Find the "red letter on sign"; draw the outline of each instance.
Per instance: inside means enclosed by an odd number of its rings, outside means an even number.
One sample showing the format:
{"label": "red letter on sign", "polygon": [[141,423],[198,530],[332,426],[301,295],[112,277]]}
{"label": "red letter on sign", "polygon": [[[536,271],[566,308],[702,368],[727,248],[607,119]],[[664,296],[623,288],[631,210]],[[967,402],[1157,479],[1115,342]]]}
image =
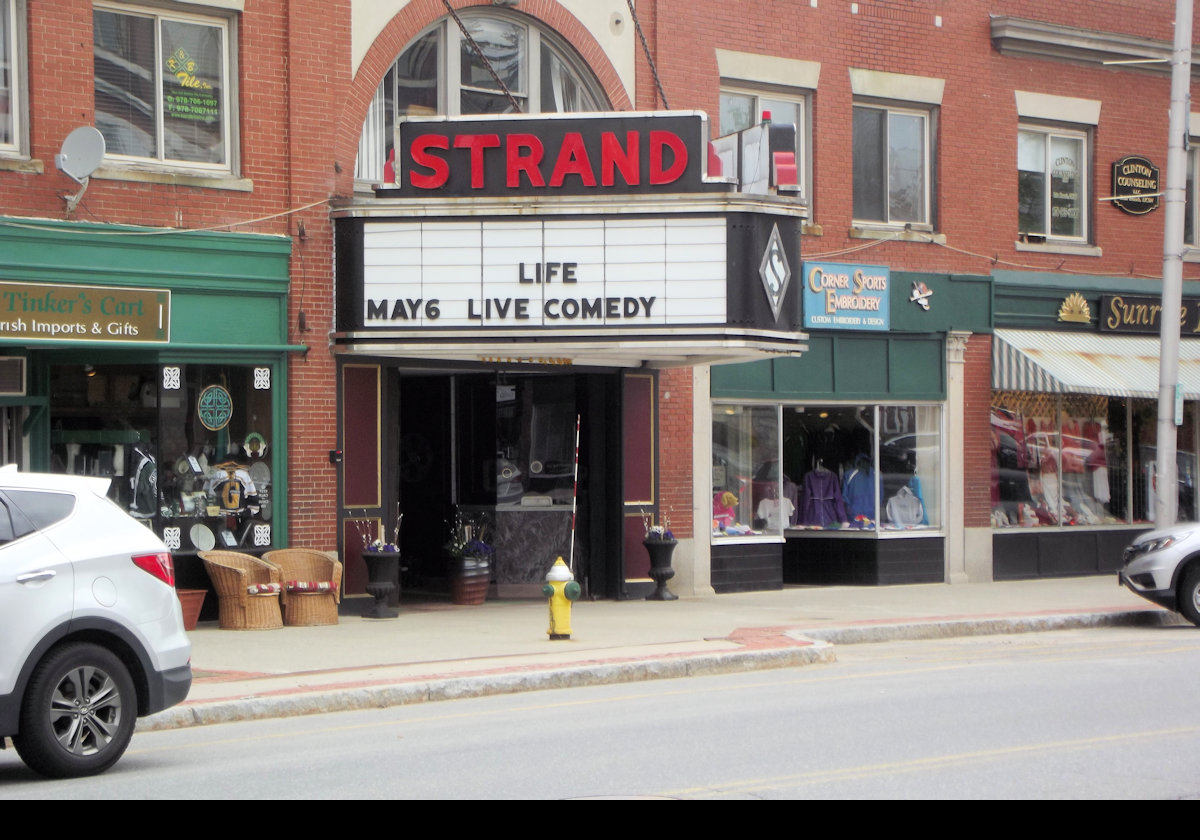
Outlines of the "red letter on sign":
{"label": "red letter on sign", "polygon": [[568,132],[564,137],[562,146],[558,155],[550,183],[551,188],[562,186],[566,175],[579,175],[583,186],[596,187],[596,182],[582,138],[578,132]]}
{"label": "red letter on sign", "polygon": [[420,135],[412,142],[410,154],[414,165],[425,167],[430,170],[430,174],[422,174],[414,170],[410,172],[409,181],[415,189],[436,189],[442,187],[447,181],[449,170],[447,162],[442,158],[429,153],[428,149],[449,149],[448,138],[437,135]]}
{"label": "red letter on sign", "polygon": [[[506,152],[507,156],[506,185],[510,188],[520,187],[520,175],[523,171],[532,187],[545,187],[544,179],[538,167],[542,161],[544,148],[539,138],[530,134],[512,134],[507,137]],[[521,154],[522,150],[527,150],[527,154]]]}
{"label": "red letter on sign", "polygon": [[487,148],[496,148],[500,146],[500,140],[497,134],[490,134],[486,135],[459,135],[455,137],[454,144],[455,148],[468,148],[470,152],[471,176],[471,189],[483,189],[485,181],[483,152]]}
{"label": "red letter on sign", "polygon": [[[665,184],[673,182],[681,177],[687,166],[688,155],[686,147],[678,136],[670,132],[659,130],[651,130],[649,139],[650,147],[650,174],[649,179],[651,184]],[[673,155],[673,162],[668,170],[663,168],[664,156],[663,152],[664,146],[669,147]]]}
{"label": "red letter on sign", "polygon": [[604,132],[601,137],[602,145],[601,182],[606,188],[615,184],[615,170],[619,170],[626,184],[630,186],[637,186],[640,180],[639,163],[639,134],[629,130],[626,134],[626,147],[622,149],[616,135],[611,132]]}

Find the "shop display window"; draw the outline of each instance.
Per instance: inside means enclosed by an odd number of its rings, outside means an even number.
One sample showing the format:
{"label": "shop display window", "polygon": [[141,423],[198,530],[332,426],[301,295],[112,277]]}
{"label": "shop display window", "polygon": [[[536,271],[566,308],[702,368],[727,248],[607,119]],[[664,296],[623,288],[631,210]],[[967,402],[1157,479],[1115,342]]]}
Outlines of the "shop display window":
{"label": "shop display window", "polygon": [[222,548],[241,550],[271,547],[273,416],[270,367],[241,365],[112,365],[70,364],[50,367],[51,468],[56,471],[110,478],[109,496],[125,510],[151,527],[172,550],[189,551]]}
{"label": "shop display window", "polygon": [[[896,532],[940,528],[942,523],[941,419],[940,406],[896,405],[796,405],[748,407],[718,404],[713,407],[713,496],[714,536],[781,533],[783,528]],[[778,450],[773,447],[776,428],[782,432]]]}
{"label": "shop display window", "polygon": [[[991,410],[992,479],[991,484],[992,522],[994,527],[1084,526],[1153,522],[1154,512],[1157,401],[1078,395],[1059,395],[1019,392],[994,392]],[[1179,520],[1194,520],[1196,515],[1195,483],[1197,472],[1195,404],[1188,404],[1177,440]]]}
{"label": "shop display window", "polygon": [[792,524],[796,527],[819,529],[840,528],[895,531],[932,528],[941,526],[941,450],[940,409],[936,406],[890,405],[882,406],[806,405],[785,407],[784,424],[785,480],[797,482],[797,513]]}
{"label": "shop display window", "polygon": [[757,535],[781,536],[784,528],[788,527],[796,511],[794,493],[790,497],[780,472],[780,410],[778,406],[715,405],[713,409],[712,520],[713,538],[724,538]]}

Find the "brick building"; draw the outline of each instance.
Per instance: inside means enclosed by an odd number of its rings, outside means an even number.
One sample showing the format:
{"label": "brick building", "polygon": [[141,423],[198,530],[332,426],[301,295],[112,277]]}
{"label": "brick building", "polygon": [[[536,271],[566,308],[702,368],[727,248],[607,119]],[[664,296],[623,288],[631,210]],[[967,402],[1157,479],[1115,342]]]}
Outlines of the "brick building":
{"label": "brick building", "polygon": [[[1172,36],[1172,2],[915,1],[639,2],[637,14],[655,64],[648,64],[625,1],[452,2],[462,25],[436,0],[117,2],[0,0],[0,243],[4,458],[30,467],[111,475],[118,500],[178,549],[183,583],[204,583],[189,554],[198,547],[306,545],[345,552],[351,592],[363,585],[356,545],[362,522],[387,533],[403,508],[405,548],[437,582],[445,520],[456,503],[511,515],[507,564],[497,560],[499,591],[520,595],[561,545],[567,491],[563,418],[583,417],[582,572],[597,595],[626,598],[645,590],[640,513],[671,520],[680,591],[701,593],[803,582],[957,581],[1106,570],[1152,508],[1152,385],[1135,364],[1143,339],[1109,332],[1100,316],[1118,296],[1135,309],[1156,293],[1164,212],[1116,207],[1114,164],[1131,165],[1129,190],[1148,192],[1146,166],[1165,168],[1169,76],[1164,65],[1104,63],[1166,57]],[[756,309],[736,330],[730,310],[706,312],[712,330],[683,319],[623,332],[620,324],[548,338],[534,329],[462,331],[443,341],[432,324],[366,323],[371,284],[427,263],[367,264],[371,237],[476,225],[479,238],[575,219],[606,230],[680,227],[685,217],[725,230],[721,283],[760,289],[757,222],[780,225],[792,256],[790,296],[772,323]],[[663,110],[704,110],[709,137],[755,128],[764,109],[776,124],[794,124],[799,196],[713,186],[703,170],[670,203],[651,195],[408,195],[397,180],[400,125],[437,125],[436,115]],[[97,128],[107,152],[83,188],[53,165],[68,135],[83,125]],[[1189,387],[1180,438],[1181,474],[1195,478],[1200,390]],[[832,504],[858,469],[868,480],[855,530],[822,527],[857,519]],[[805,297],[803,323],[787,321],[815,270],[831,284]],[[469,44],[470,32],[515,97],[510,103]],[[856,271],[877,279],[864,296],[836,286]],[[1111,361],[1102,376],[1081,367],[1079,349]],[[93,142],[83,132],[72,149],[85,165]],[[1181,509],[1196,516],[1189,478],[1181,489]],[[745,217],[745,241],[728,232]],[[799,358],[771,357],[806,345]]]}

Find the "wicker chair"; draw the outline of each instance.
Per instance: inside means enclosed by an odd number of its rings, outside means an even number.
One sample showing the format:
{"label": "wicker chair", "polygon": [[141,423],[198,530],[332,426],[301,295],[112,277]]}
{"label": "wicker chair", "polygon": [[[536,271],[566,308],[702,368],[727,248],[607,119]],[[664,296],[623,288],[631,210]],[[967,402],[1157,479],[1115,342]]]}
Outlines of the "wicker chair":
{"label": "wicker chair", "polygon": [[223,629],[236,629],[251,630],[279,628],[283,626],[279,597],[281,588],[279,568],[252,556],[233,551],[213,550],[199,552],[218,596],[219,608],[219,626]]}
{"label": "wicker chair", "polygon": [[282,599],[285,624],[289,626],[337,625],[342,582],[342,564],[323,552],[307,549],[289,548],[267,552],[262,558],[279,568],[283,585]]}

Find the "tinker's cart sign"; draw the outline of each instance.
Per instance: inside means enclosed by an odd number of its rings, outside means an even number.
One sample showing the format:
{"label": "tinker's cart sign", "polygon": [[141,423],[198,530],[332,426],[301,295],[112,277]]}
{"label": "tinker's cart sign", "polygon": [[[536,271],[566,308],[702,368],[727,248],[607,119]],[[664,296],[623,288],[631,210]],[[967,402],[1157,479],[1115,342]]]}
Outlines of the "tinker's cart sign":
{"label": "tinker's cart sign", "polygon": [[170,341],[170,291],[158,289],[8,282],[0,282],[0,339],[39,341],[166,343]]}
{"label": "tinker's cart sign", "polygon": [[1143,157],[1130,155],[1122,158],[1113,164],[1112,179],[1112,200],[1114,205],[1128,214],[1141,215],[1155,210],[1159,206],[1160,185],[1159,168]]}
{"label": "tinker's cart sign", "polygon": [[817,262],[804,262],[803,267],[804,295],[803,299],[804,327],[810,329],[887,330],[890,326],[889,285],[891,281],[889,268],[884,266]]}
{"label": "tinker's cart sign", "polygon": [[378,189],[379,196],[448,197],[495,195],[559,195],[693,192],[712,187],[703,181],[703,152],[707,143],[706,120],[698,111],[655,115],[626,113],[563,117],[494,117],[483,119],[417,118],[402,121],[394,162],[400,187]]}

